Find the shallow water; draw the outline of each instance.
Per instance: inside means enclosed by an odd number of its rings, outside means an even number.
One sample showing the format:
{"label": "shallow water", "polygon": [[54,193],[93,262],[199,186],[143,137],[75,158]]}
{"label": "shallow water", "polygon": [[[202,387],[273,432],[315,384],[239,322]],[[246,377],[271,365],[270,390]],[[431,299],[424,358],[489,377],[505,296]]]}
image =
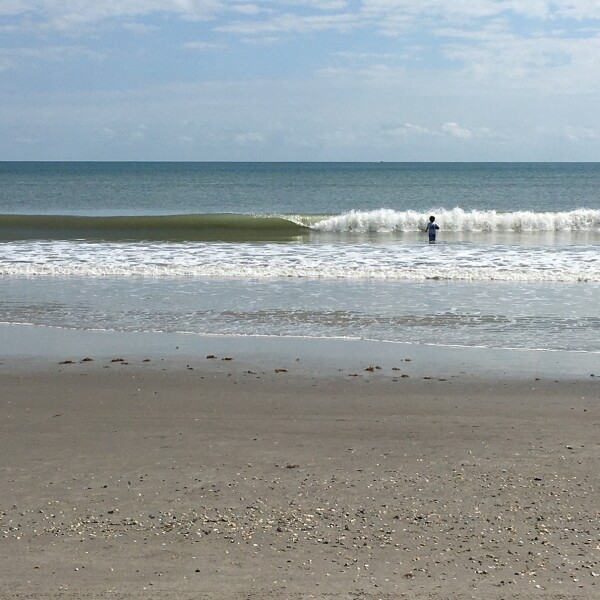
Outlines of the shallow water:
{"label": "shallow water", "polygon": [[501,348],[558,349],[593,352],[597,350],[600,331],[600,285],[430,281],[420,282],[276,279],[272,280],[193,278],[12,278],[5,280],[0,305],[0,322],[56,326],[74,329],[171,332],[207,334],[323,337]]}

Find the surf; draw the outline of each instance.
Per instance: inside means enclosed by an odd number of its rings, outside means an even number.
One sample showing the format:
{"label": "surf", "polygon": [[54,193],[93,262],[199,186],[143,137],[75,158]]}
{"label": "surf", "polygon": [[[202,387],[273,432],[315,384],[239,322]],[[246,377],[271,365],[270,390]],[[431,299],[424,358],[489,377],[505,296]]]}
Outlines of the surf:
{"label": "surf", "polygon": [[520,233],[542,231],[600,231],[600,210],[582,208],[570,211],[558,212],[535,212],[531,211],[499,212],[495,210],[467,210],[457,207],[452,209],[434,208],[427,212],[410,210],[406,211],[398,211],[384,208],[371,211],[352,211],[320,220],[312,226],[314,230],[323,232],[356,233],[397,233],[422,231],[430,215],[434,215],[442,231],[483,233],[504,232]]}
{"label": "surf", "polygon": [[96,216],[84,215],[0,214],[0,241],[37,240],[140,241],[173,242],[286,242],[318,240],[325,235],[333,239],[340,235],[354,237],[362,235],[386,237],[393,233],[400,237],[422,232],[430,216],[435,214],[442,238],[451,234],[481,235],[496,234],[519,235],[520,239],[538,233],[569,234],[576,237],[579,233],[600,234],[600,210],[582,208],[570,211],[554,212],[470,210],[457,207],[452,209],[439,208],[422,211],[411,210],[401,211],[384,208],[367,211],[353,210],[340,214],[238,214],[228,213],[149,215],[114,215]]}
{"label": "surf", "polygon": [[155,242],[104,242],[65,240],[29,240],[0,243],[0,277],[49,277],[120,278],[141,277],[153,279],[172,278],[189,278],[247,280],[323,280],[377,282],[426,281],[497,281],[517,283],[600,283],[600,258],[595,245],[576,244],[533,247],[534,246],[461,243],[430,245],[424,242],[386,244],[376,243],[317,243]]}

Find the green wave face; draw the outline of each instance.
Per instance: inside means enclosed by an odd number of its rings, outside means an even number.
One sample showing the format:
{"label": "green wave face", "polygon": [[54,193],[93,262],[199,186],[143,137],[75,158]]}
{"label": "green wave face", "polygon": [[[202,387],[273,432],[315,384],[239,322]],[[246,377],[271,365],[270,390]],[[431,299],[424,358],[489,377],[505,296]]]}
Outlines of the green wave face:
{"label": "green wave face", "polygon": [[31,240],[70,240],[77,239],[121,241],[228,241],[233,242],[256,241],[290,241],[306,235],[310,232],[309,228],[280,217],[269,217],[228,214],[205,214],[201,215],[134,216],[93,217],[87,216],[39,215],[0,215],[0,241]]}

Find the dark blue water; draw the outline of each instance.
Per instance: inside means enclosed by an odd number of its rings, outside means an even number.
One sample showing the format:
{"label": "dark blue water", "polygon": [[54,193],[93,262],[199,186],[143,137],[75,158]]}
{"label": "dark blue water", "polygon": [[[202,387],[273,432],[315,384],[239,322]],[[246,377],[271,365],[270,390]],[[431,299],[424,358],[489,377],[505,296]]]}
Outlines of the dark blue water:
{"label": "dark blue water", "polygon": [[458,206],[466,210],[478,210],[554,212],[585,208],[600,209],[600,163],[153,163],[1,162],[0,167],[0,213],[45,214],[147,214],[224,212],[258,214],[337,214],[352,210],[368,211],[379,208],[425,211]]}

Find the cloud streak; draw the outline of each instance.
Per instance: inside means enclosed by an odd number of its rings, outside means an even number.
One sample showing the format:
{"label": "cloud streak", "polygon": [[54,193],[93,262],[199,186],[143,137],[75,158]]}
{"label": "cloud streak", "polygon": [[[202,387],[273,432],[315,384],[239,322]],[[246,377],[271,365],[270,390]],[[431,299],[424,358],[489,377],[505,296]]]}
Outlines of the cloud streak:
{"label": "cloud streak", "polygon": [[[46,156],[49,147],[66,159],[74,152],[89,158],[267,159],[470,159],[559,158],[597,157],[600,150],[600,119],[595,108],[600,101],[600,3],[588,0],[200,0],[3,0],[0,4],[3,40],[0,50],[0,140],[27,140],[28,157]],[[11,156],[11,143],[0,144],[0,156]]]}
{"label": "cloud streak", "polygon": [[51,46],[22,48],[0,48],[0,71],[7,71],[18,67],[23,61],[46,62],[62,62],[68,60],[78,60],[82,58],[91,59],[99,61],[103,60],[106,56],[106,54],[91,50],[83,46],[75,45],[69,46]]}
{"label": "cloud streak", "polygon": [[[543,22],[562,19],[583,20],[600,19],[600,5],[592,0],[476,0],[449,2],[445,0],[366,0],[351,2],[344,0],[258,0],[254,2],[234,2],[222,0],[101,0],[86,2],[79,0],[5,0],[0,5],[0,15],[34,22],[45,27],[63,30],[112,19],[143,18],[153,15],[172,15],[189,20],[200,20],[222,18],[230,20],[227,29],[233,32],[258,33],[265,31],[310,31],[316,27],[338,30],[340,26],[358,28],[375,28],[387,34],[402,33],[408,28],[421,28],[442,23],[467,26],[489,19],[518,17]],[[244,21],[235,20],[242,16],[246,17]]]}

